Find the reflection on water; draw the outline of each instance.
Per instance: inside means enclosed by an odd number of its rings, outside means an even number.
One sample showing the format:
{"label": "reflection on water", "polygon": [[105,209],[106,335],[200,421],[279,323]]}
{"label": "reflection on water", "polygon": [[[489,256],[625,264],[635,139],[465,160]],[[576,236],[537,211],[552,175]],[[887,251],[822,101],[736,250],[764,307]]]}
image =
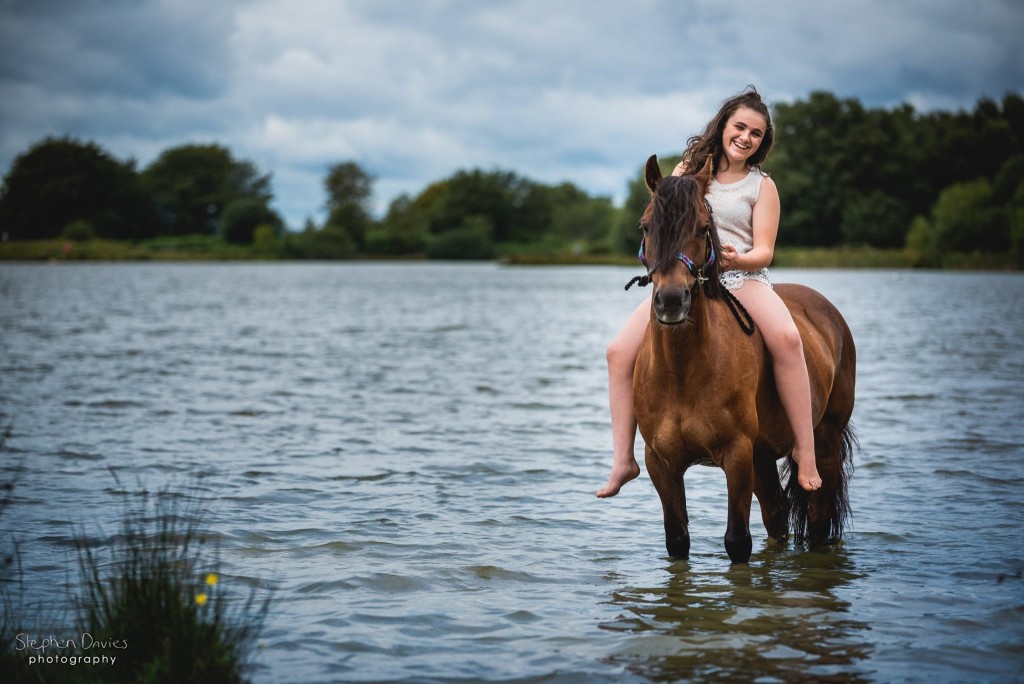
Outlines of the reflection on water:
{"label": "reflection on water", "polygon": [[609,660],[623,663],[630,672],[657,681],[741,681],[757,677],[785,681],[807,677],[820,681],[869,681],[858,671],[871,650],[867,625],[852,617],[850,603],[837,595],[837,589],[862,577],[843,548],[801,554],[783,549],[776,542],[767,541],[763,550],[752,557],[750,566],[723,566],[717,557],[672,562],[664,568],[664,582],[656,586],[626,586],[615,592],[610,602],[624,611],[618,620],[600,625],[603,629],[635,635]]}

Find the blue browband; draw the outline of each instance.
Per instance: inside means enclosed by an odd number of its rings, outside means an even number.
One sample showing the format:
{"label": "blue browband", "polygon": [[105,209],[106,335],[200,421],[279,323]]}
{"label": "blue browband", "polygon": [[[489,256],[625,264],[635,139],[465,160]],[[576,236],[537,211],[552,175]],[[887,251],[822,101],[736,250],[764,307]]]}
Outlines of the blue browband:
{"label": "blue browband", "polygon": [[[686,254],[679,252],[675,257],[687,267],[691,274],[697,281],[696,287],[699,289],[707,280],[704,274],[704,269],[712,265],[715,261],[716,256],[713,243],[710,237],[710,232],[706,231],[705,235],[708,253],[708,257],[704,265],[698,268]],[[657,264],[653,267],[649,267],[645,254],[645,249],[646,235],[641,241],[640,247],[638,253],[638,257],[642,264],[648,270],[647,277],[648,280],[659,264]]]}

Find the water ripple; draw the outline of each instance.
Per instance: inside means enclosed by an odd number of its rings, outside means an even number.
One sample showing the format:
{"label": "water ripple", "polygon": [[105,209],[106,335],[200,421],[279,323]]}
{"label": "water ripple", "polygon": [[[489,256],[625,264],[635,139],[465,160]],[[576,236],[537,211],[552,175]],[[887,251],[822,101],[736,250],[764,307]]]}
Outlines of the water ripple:
{"label": "water ripple", "polygon": [[[224,582],[276,587],[254,678],[265,682],[400,681],[732,681],[1011,680],[1020,675],[1018,651],[1024,636],[1024,424],[1020,419],[1024,396],[1024,282],[1018,275],[806,271],[774,274],[819,288],[845,312],[858,344],[858,402],[855,419],[861,444],[852,485],[853,532],[832,551],[810,553],[767,540],[755,505],[751,523],[754,552],[749,566],[730,567],[722,549],[726,500],[722,471],[696,468],[685,477],[694,548],[687,562],[665,558],[659,501],[646,474],[613,499],[598,502],[592,493],[605,479],[610,447],[603,349],[642,296],[620,290],[627,270],[614,268],[515,269],[486,264],[0,265],[4,305],[0,310],[0,420],[12,426],[2,470],[16,479],[11,508],[0,531],[15,540],[34,582],[63,587],[74,570],[74,536],[83,530],[90,545],[108,543],[125,499],[195,478],[179,495],[183,504],[207,500],[208,542],[221,544]],[[382,317],[379,284],[397,278],[406,292]]]}

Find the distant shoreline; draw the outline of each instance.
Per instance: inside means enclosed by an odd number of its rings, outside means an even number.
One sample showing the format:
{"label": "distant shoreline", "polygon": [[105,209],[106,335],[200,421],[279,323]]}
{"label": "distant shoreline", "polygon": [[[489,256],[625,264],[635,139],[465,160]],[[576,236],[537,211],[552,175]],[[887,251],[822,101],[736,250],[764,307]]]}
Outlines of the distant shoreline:
{"label": "distant shoreline", "polygon": [[[226,262],[247,261],[297,261],[292,257],[285,257],[249,246],[210,242],[197,245],[136,243],[100,239],[78,242],[56,240],[0,242],[0,262],[163,262],[186,261]],[[1012,254],[970,253],[948,253],[940,256],[938,263],[924,264],[918,255],[907,249],[879,249],[867,247],[787,247],[777,249],[772,266],[778,268],[914,269],[926,266],[945,270],[1022,271],[1019,258]],[[591,265],[635,266],[638,262],[635,257],[624,255],[578,253],[561,251],[506,254],[482,261],[495,261],[509,265],[550,266]],[[336,260],[353,262],[426,260],[426,257],[402,257],[363,255],[357,258]]]}

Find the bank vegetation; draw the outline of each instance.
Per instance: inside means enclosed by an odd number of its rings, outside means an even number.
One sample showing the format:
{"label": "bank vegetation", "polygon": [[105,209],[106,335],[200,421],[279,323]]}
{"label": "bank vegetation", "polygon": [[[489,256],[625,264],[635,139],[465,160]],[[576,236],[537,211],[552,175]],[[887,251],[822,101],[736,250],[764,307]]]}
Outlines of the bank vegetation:
{"label": "bank vegetation", "polygon": [[[371,214],[375,177],[354,159],[328,165],[323,179],[325,219],[289,228],[273,208],[272,176],[218,144],[187,144],[168,149],[141,170],[134,160],[119,160],[94,142],[49,136],[16,157],[0,188],[0,260],[345,259],[400,258],[503,260],[510,263],[630,263],[638,242],[637,221],[648,199],[639,159],[621,207],[605,196],[593,196],[573,183],[543,184],[506,169],[463,169],[412,194],[395,197],[382,217]],[[775,105],[776,146],[764,168],[776,180],[784,207],[775,266],[982,268],[1020,268],[1024,263],[1024,98],[1013,92],[998,101],[984,97],[969,111],[917,112],[909,103],[893,108],[870,108],[826,92],[813,92],[806,99]],[[667,172],[678,158],[670,152],[661,156]]]}

